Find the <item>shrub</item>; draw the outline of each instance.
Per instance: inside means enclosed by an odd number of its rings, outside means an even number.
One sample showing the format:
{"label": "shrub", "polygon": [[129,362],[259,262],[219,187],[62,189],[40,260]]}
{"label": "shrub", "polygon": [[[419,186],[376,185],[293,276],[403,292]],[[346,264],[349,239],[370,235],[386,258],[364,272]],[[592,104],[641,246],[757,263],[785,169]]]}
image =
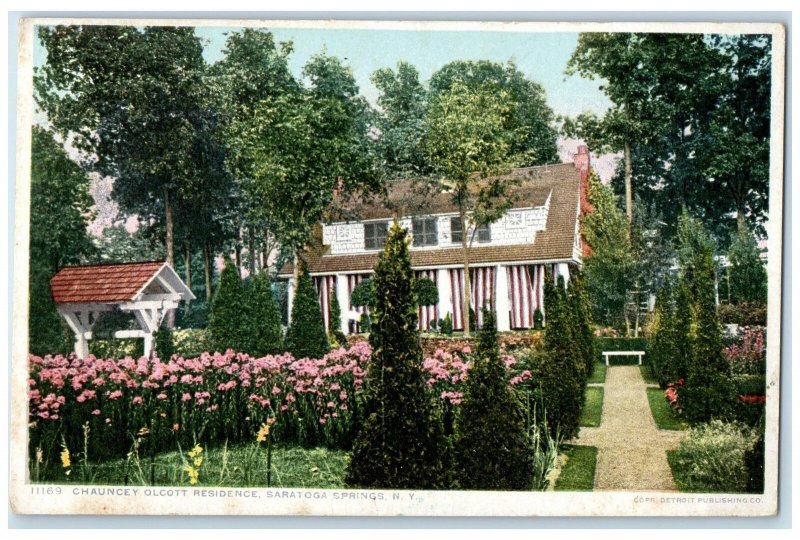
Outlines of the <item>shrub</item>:
{"label": "shrub", "polygon": [[544,343],[548,354],[541,367],[539,378],[542,405],[547,413],[551,436],[556,439],[559,434],[565,439],[569,439],[577,435],[586,379],[585,366],[576,349],[574,334],[574,321],[570,315],[563,283],[563,278],[559,278],[558,286],[553,286],[552,277],[548,275],[545,279],[544,299],[547,312]]}
{"label": "shrub", "polygon": [[356,307],[368,307],[373,304],[374,296],[371,278],[365,278],[354,288],[351,294],[351,304]]}
{"label": "shrub", "polygon": [[370,488],[433,489],[447,487],[447,446],[441,418],[437,413],[426,386],[426,378],[422,370],[422,356],[417,327],[417,307],[412,287],[413,276],[406,232],[396,221],[390,231],[373,276],[375,300],[372,312],[373,322],[369,339],[373,352],[366,384],[366,394],[364,404],[365,422],[355,442],[346,478],[347,485]]}
{"label": "shrub", "polygon": [[722,324],[736,324],[746,326],[766,326],[767,322],[767,305],[763,303],[752,303],[743,302],[736,304],[720,304],[717,309],[719,319]]}
{"label": "shrub", "polygon": [[298,281],[292,307],[292,320],[286,335],[285,345],[287,350],[297,358],[319,358],[329,351],[329,344],[322,314],[317,295],[304,263],[300,262]]}
{"label": "shrub", "polygon": [[731,303],[750,302],[764,305],[767,300],[767,274],[763,263],[760,258],[758,247],[754,237],[747,231],[735,236],[728,251],[728,260],[730,264],[728,271]]}
{"label": "shrub", "polygon": [[414,283],[414,289],[418,304],[422,306],[438,305],[439,297],[438,288],[432,280],[428,278],[422,277],[423,278],[416,279]]}
{"label": "shrub", "polygon": [[590,317],[590,302],[585,287],[583,277],[579,270],[575,270],[571,279],[568,293],[569,303],[568,307],[575,320],[574,337],[578,353],[583,362],[586,377],[591,376],[594,368],[595,356],[593,332]]}
{"label": "shrub", "polygon": [[187,328],[185,329],[173,329],[172,336],[175,354],[185,358],[191,358],[200,356],[204,351],[208,351],[212,349],[210,339],[210,332],[206,329]]}
{"label": "shrub", "polygon": [[676,479],[682,491],[701,492],[723,492],[738,493],[747,491],[749,480],[749,472],[744,458],[756,445],[756,434],[751,430],[736,423],[726,423],[719,420],[714,421],[691,428],[674,455],[673,464],[677,470]]}
{"label": "shrub", "polygon": [[445,316],[441,323],[440,328],[440,332],[445,335],[452,335],[453,331],[453,326],[452,317],[449,311]]}
{"label": "shrub", "polygon": [[242,284],[238,269],[230,259],[226,258],[225,265],[220,277],[220,282],[212,302],[209,326],[212,347],[214,351],[223,352],[229,349],[243,352],[246,348],[244,330],[247,324],[247,310],[243,308],[245,300],[242,288]]}
{"label": "shrub", "polygon": [[542,329],[543,325],[543,319],[544,319],[542,311],[538,308],[534,311],[533,321],[534,323],[534,329]]}
{"label": "shrub", "polygon": [[[714,418],[723,418],[729,415],[733,402],[733,389],[730,383],[730,369],[722,353],[722,335],[717,317],[715,295],[715,268],[713,243],[699,221],[691,218],[685,212],[679,220],[678,233],[680,244],[681,282],[691,296],[691,327],[689,333],[681,333],[691,345],[686,368],[686,386],[681,392],[680,398],[686,418],[691,422],[706,422]],[[677,312],[676,317],[680,318],[681,314]]]}
{"label": "shrub", "polygon": [[117,359],[128,357],[137,358],[143,356],[144,352],[144,345],[142,339],[127,338],[123,339],[115,338],[107,339],[93,339],[89,341],[89,353],[95,357]]}
{"label": "shrub", "polygon": [[162,328],[154,333],[154,351],[153,351],[158,358],[169,359],[175,352],[172,330],[168,328]]}
{"label": "shrub", "polygon": [[261,357],[271,354],[277,354],[283,352],[283,332],[280,320],[280,316],[269,277],[266,272],[261,272],[252,279],[252,289],[248,301],[248,335],[249,346],[247,350],[243,351],[257,357]]}
{"label": "shrub", "polygon": [[473,362],[473,366],[469,369],[462,402],[458,412],[456,427],[457,439],[455,445],[459,484],[461,488],[488,490],[530,490],[533,479],[533,456],[525,421],[525,414],[515,390],[509,385],[507,371],[500,358],[496,327],[493,312],[486,310],[483,317],[483,324],[478,336],[478,343]]}
{"label": "shrub", "polygon": [[360,323],[359,321],[361,332],[365,333],[369,333],[371,330],[371,316],[367,313],[362,313],[360,317]]}
{"label": "shrub", "polygon": [[334,291],[330,296],[329,313],[329,339],[336,346],[340,346],[346,343],[346,337],[341,328],[341,310],[337,296]]}

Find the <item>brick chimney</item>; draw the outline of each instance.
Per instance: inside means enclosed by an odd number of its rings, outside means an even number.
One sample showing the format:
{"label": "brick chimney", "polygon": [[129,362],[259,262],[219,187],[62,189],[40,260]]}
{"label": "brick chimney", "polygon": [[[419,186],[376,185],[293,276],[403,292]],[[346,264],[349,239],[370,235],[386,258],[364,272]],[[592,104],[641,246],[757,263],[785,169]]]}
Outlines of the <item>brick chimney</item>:
{"label": "brick chimney", "polygon": [[[584,215],[590,213],[593,209],[588,200],[589,180],[589,176],[591,161],[589,150],[587,144],[579,144],[577,153],[574,157],[574,167],[580,171],[580,215]],[[581,223],[581,239],[583,255],[586,257],[591,256],[592,251],[590,246],[583,237],[582,230],[583,227]]]}

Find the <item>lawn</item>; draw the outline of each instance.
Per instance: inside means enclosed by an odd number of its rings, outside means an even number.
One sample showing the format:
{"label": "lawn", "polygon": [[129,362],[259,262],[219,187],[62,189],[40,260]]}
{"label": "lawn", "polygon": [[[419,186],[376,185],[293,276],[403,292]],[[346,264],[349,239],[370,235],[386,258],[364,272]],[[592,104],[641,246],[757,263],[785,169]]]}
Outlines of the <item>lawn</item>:
{"label": "lawn", "polygon": [[[122,459],[96,464],[89,463],[88,472],[84,473],[80,462],[73,463],[70,481],[79,483],[109,485],[148,485],[189,486],[189,479],[184,467],[190,459],[186,455],[190,449],[184,449],[184,457],[177,451],[157,455],[152,463],[149,457],[128,460]],[[346,452],[319,448],[308,449],[295,446],[275,446],[272,455],[270,487],[321,488],[341,488],[344,484],[345,470],[348,456]],[[199,485],[233,487],[267,487],[267,455],[264,446],[248,445],[249,446],[223,447],[203,451],[199,454],[203,459],[199,469]],[[65,481],[66,477],[54,481]]]}
{"label": "lawn", "polygon": [[585,427],[598,427],[601,421],[604,393],[603,387],[587,387],[585,391],[585,402],[581,412],[580,426]]}
{"label": "lawn", "polygon": [[652,374],[649,366],[643,363],[640,367],[641,376],[644,380],[646,384],[658,384],[658,381],[654,378]]}
{"label": "lawn", "polygon": [[604,363],[600,362],[595,362],[592,375],[588,378],[587,383],[601,384],[605,382],[606,377],[607,367]]}
{"label": "lawn", "polygon": [[563,447],[566,460],[556,481],[554,488],[557,491],[593,491],[597,455],[597,448],[592,446],[580,446],[566,445]]}
{"label": "lawn", "polygon": [[659,388],[647,388],[646,390],[651,412],[658,429],[669,430],[685,430],[688,426],[683,420],[677,417],[664,396],[664,392]]}

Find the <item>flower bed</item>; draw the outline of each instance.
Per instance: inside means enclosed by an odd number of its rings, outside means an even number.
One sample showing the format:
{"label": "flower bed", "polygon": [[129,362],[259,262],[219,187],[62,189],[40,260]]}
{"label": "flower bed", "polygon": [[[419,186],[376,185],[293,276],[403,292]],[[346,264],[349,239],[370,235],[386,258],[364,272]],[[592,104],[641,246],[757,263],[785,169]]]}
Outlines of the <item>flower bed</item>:
{"label": "flower bed", "polygon": [[[45,449],[50,456],[60,447],[81,448],[87,442],[97,459],[124,455],[130,451],[138,433],[145,429],[147,434],[142,452],[160,452],[201,442],[212,445],[251,440],[264,424],[270,425],[273,440],[348,449],[359,426],[363,386],[371,353],[370,345],[362,341],[330,352],[321,359],[295,359],[290,353],[259,358],[231,351],[221,354],[204,353],[195,358],[172,357],[169,361],[126,358],[119,360],[57,356],[29,357],[30,450]],[[429,387],[447,409],[460,404],[462,384],[468,373],[470,348],[465,346],[458,353],[437,349],[423,363]],[[511,385],[520,385],[532,379],[531,371],[519,366],[514,356],[505,355]]]}

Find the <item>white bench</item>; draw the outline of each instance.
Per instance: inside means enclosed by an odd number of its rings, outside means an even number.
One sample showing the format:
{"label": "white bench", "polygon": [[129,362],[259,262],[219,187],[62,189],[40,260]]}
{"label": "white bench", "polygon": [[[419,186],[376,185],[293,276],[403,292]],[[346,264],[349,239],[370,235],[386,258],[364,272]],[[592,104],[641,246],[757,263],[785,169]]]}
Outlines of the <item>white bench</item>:
{"label": "white bench", "polygon": [[638,356],[638,364],[641,365],[642,363],[642,358],[645,354],[645,351],[605,351],[601,353],[604,357],[606,366],[609,366],[609,356]]}

